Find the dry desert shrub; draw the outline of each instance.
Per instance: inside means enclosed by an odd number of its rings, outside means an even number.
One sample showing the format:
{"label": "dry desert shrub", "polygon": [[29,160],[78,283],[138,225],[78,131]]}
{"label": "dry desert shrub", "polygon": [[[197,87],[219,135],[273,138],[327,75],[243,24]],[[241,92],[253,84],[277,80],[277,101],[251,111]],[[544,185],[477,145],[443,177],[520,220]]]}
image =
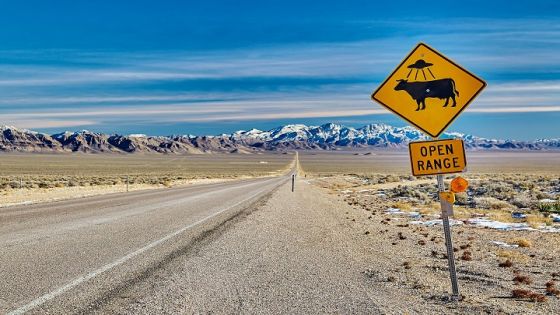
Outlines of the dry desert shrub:
{"label": "dry desert shrub", "polygon": [[560,290],[556,289],[556,287],[555,282],[551,280],[546,283],[546,291],[549,295],[560,296]]}
{"label": "dry desert shrub", "polygon": [[532,281],[529,276],[518,274],[516,274],[512,280],[515,282],[513,283],[517,285],[521,284],[525,284],[529,285],[533,282]]}
{"label": "dry desert shrub", "polygon": [[482,180],[478,183],[473,183],[471,186],[471,190],[475,196],[500,196],[506,198],[514,195],[516,191],[515,191],[514,187],[503,181],[499,181],[495,180],[495,176],[491,179],[486,179]]}
{"label": "dry desert shrub", "polygon": [[48,182],[40,182],[38,185],[39,188],[50,188],[53,186],[51,186],[52,184]]}
{"label": "dry desert shrub", "polygon": [[547,297],[542,294],[536,293],[532,291],[523,289],[515,289],[513,290],[512,291],[512,296],[513,298],[526,299],[536,302],[545,302]]}
{"label": "dry desert shrub", "polygon": [[517,207],[518,208],[536,208],[537,202],[536,198],[534,198],[527,194],[516,195],[511,201],[511,204]]}
{"label": "dry desert shrub", "polygon": [[548,217],[545,217],[541,214],[532,214],[528,215],[526,220],[529,226],[530,226],[537,229],[541,227],[543,225],[541,224],[550,225],[552,224],[552,218]]}
{"label": "dry desert shrub", "polygon": [[[439,213],[440,211],[438,208],[434,207],[426,207],[418,210],[419,214],[423,215],[424,216]],[[438,206],[439,208],[439,203]]]}
{"label": "dry desert shrub", "polygon": [[504,268],[508,268],[513,266],[513,262],[509,259],[504,260],[506,261],[500,262],[498,266]]}
{"label": "dry desert shrub", "polygon": [[492,197],[477,197],[479,198],[474,198],[474,203],[475,207],[481,208],[484,209],[490,209],[497,210],[513,208],[508,202]]}
{"label": "dry desert shrub", "polygon": [[520,263],[527,263],[530,259],[531,258],[527,255],[514,250],[507,250],[501,249],[496,251],[496,255],[499,257],[509,259],[513,262]]}
{"label": "dry desert shrub", "polygon": [[532,246],[532,242],[529,240],[522,238],[517,238],[513,240],[510,242],[519,246],[519,247],[528,248]]}
{"label": "dry desert shrub", "polygon": [[516,219],[512,218],[511,212],[507,211],[504,211],[497,210],[489,212],[489,219],[501,222],[513,223],[520,222]]}
{"label": "dry desert shrub", "polygon": [[396,201],[391,204],[391,207],[406,211],[412,210],[412,205],[411,207],[410,203],[403,201]]}
{"label": "dry desert shrub", "polygon": [[492,219],[497,221],[506,222],[514,222],[511,216],[511,212],[507,210],[496,210],[484,209],[475,207],[457,206],[454,209],[454,218],[460,220],[466,220],[475,217],[483,216],[487,216]]}
{"label": "dry desert shrub", "polygon": [[455,204],[464,206],[469,205],[469,198],[467,193],[465,192],[461,193],[456,193],[455,196],[456,201]]}
{"label": "dry desert shrub", "polygon": [[472,259],[472,253],[469,251],[464,251],[461,257],[461,260],[466,261],[471,261]]}
{"label": "dry desert shrub", "polygon": [[386,183],[397,182],[401,181],[401,178],[399,176],[391,175],[386,175],[379,178],[378,177],[377,183]]}
{"label": "dry desert shrub", "polygon": [[421,185],[415,186],[411,186],[399,185],[397,187],[385,190],[387,197],[392,199],[399,198],[404,198],[418,202],[423,203],[428,203],[434,200],[430,197],[430,195],[435,195],[436,189],[434,185],[426,186]]}

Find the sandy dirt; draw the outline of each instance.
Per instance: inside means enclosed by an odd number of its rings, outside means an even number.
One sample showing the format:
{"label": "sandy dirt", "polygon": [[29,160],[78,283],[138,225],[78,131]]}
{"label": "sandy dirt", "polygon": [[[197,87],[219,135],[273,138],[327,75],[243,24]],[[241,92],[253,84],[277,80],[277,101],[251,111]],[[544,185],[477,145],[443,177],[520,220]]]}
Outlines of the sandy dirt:
{"label": "sandy dirt", "polygon": [[226,154],[197,156],[189,155],[176,156],[144,155],[62,154],[1,154],[0,159],[0,207],[13,205],[53,201],[126,191],[126,179],[130,179],[129,191],[183,186],[280,175],[286,173],[294,163],[294,154],[262,154],[246,155]]}
{"label": "sandy dirt", "polygon": [[[368,256],[372,266],[364,272],[372,280],[372,287],[385,287],[398,288],[396,295],[411,302],[408,309],[402,304],[402,310],[414,313],[464,313],[519,314],[551,314],[560,312],[560,300],[547,287],[546,283],[552,281],[555,289],[560,278],[560,269],[556,263],[559,252],[560,234],[535,231],[502,231],[465,225],[452,226],[454,247],[460,290],[463,300],[458,303],[449,303],[447,293],[451,291],[442,225],[428,226],[411,224],[418,218],[411,218],[407,213],[396,215],[385,212],[390,206],[386,201],[375,197],[376,189],[383,189],[385,185],[370,185],[366,195],[360,187],[340,189],[340,181],[345,182],[344,178],[336,177],[309,179],[309,183],[329,193],[329,197],[346,204],[338,210],[344,213],[344,220],[355,236],[360,254]],[[516,289],[529,291],[545,298],[546,302],[535,302],[528,298],[514,298],[511,293]],[[519,240],[528,241],[529,247],[507,247],[497,245],[492,241],[499,241],[510,245]],[[512,262],[511,266],[502,266],[507,260]],[[433,217],[427,219],[439,219],[438,214]],[[394,298],[391,303],[399,304]],[[513,281],[517,277],[521,283]]]}
{"label": "sandy dirt", "polygon": [[[70,199],[98,195],[114,193],[125,192],[127,188],[124,183],[119,185],[80,186],[71,187],[49,188],[35,188],[11,189],[3,190],[0,194],[0,207],[4,207],[25,204],[32,204],[36,203]],[[155,189],[163,189],[171,187],[178,187],[190,185],[215,183],[234,180],[232,179],[197,179],[193,180],[176,181],[168,185],[130,184],[128,190],[133,191]]]}

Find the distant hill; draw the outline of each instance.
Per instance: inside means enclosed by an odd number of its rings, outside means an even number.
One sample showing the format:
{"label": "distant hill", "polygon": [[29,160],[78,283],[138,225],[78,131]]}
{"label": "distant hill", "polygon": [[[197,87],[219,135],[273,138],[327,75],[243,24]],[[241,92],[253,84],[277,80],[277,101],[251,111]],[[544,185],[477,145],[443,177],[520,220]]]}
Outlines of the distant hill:
{"label": "distant hill", "polygon": [[[430,138],[412,127],[395,127],[384,124],[372,124],[359,128],[348,127],[332,123],[319,126],[287,125],[265,131],[255,129],[214,136],[194,136],[190,135],[174,136],[118,135],[108,135],[85,130],[77,132],[67,132],[50,135],[33,131],[7,126],[0,127],[0,151],[9,152],[74,152],[97,153],[161,153],[184,154],[224,153],[248,153],[258,151],[281,151],[297,149],[301,150],[310,149],[329,150],[359,148],[374,148],[405,149],[410,141],[425,140]],[[524,141],[489,139],[458,133],[444,133],[442,138],[463,138],[467,148],[471,150],[560,150],[560,139],[544,139],[533,141]]]}

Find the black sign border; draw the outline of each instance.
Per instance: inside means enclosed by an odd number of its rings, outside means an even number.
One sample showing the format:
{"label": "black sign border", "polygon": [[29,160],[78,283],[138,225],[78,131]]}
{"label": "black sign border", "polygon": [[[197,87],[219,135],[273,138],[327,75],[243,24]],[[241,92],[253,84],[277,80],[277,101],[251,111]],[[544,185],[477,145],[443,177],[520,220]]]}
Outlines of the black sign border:
{"label": "black sign border", "polygon": [[[480,93],[487,85],[485,81],[459,65],[437,51],[428,45],[422,42],[420,42],[402,61],[395,69],[373,93],[372,92],[371,99],[380,104],[387,109],[411,124],[423,132],[437,139],[457,117],[461,114]],[[406,60],[417,50],[421,47],[423,46],[457,67],[464,71],[473,77],[477,80],[482,83],[482,87],[475,93],[446,125],[436,134],[432,134],[415,123],[392,109],[387,105],[380,101],[375,96],[379,91],[389,80],[396,72],[397,70],[401,68]]]}

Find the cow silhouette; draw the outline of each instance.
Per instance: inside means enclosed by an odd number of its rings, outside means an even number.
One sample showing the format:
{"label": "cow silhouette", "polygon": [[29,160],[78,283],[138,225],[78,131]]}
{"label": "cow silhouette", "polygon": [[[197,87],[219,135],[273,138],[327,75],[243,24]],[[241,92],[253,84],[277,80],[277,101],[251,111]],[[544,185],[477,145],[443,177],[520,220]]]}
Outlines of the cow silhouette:
{"label": "cow silhouette", "polygon": [[426,98],[437,98],[446,100],[443,107],[447,107],[451,97],[453,103],[451,107],[456,107],[456,102],[455,97],[460,95],[456,89],[454,79],[448,78],[430,81],[424,81],[408,82],[408,80],[397,80],[398,84],[394,89],[397,91],[404,90],[416,101],[417,105],[416,111],[423,110],[425,109],[425,102]]}

